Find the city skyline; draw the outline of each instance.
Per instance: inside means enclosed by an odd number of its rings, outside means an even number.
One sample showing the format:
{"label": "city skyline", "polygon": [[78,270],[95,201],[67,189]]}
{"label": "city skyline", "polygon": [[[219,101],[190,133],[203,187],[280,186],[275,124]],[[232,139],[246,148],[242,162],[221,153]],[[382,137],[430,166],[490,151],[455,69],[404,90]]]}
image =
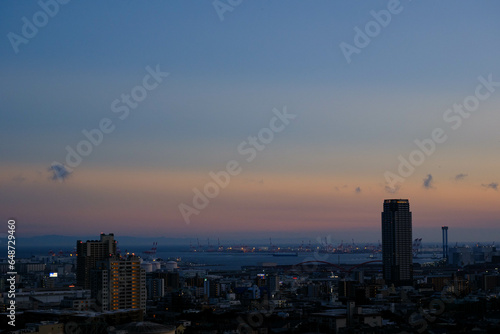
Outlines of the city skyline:
{"label": "city skyline", "polygon": [[[496,34],[500,24],[493,14],[500,9],[499,3],[475,4],[463,1],[426,4],[407,1],[328,3],[245,1],[228,12],[215,8],[211,2],[139,3],[69,3],[48,10],[37,3],[4,2],[0,6],[1,63],[0,98],[3,102],[0,111],[0,212],[3,220],[16,217],[18,238],[47,235],[93,235],[102,231],[126,236],[188,238],[301,238],[314,239],[331,235],[334,240],[380,241],[380,202],[387,198],[406,198],[412,203],[414,237],[423,238],[423,242],[441,242],[441,225],[449,226],[449,242],[500,242],[499,211],[500,138],[496,125],[500,119],[500,66],[497,60],[500,53]],[[38,12],[52,11],[45,23],[36,25]],[[464,25],[457,17],[468,17]]]}

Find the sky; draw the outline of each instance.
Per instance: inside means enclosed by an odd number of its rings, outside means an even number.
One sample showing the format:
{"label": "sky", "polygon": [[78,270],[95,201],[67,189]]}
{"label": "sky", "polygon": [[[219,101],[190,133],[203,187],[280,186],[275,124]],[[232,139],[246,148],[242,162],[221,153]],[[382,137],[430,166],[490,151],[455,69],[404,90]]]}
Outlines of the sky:
{"label": "sky", "polygon": [[442,224],[449,226],[449,243],[464,241],[500,242],[500,131],[500,56],[498,2],[444,1],[280,1],[258,0],[182,1],[2,1],[0,5],[0,220],[16,219],[18,236],[63,235],[97,235],[101,232],[123,235],[238,239],[280,237],[325,238],[374,242],[381,239],[380,222],[384,198],[408,198],[413,215],[413,236],[428,242],[440,241]]}

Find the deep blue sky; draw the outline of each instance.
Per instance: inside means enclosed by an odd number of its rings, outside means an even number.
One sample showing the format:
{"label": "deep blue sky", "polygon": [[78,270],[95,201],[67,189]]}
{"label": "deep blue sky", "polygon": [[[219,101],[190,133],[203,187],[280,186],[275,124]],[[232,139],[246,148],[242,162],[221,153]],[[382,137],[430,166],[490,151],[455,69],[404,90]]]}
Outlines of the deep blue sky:
{"label": "deep blue sky", "polygon": [[[499,3],[494,1],[400,1],[401,13],[392,16],[391,21],[348,65],[338,45],[343,42],[353,44],[355,26],[362,28],[373,19],[369,11],[385,10],[389,1],[295,1],[245,0],[221,21],[211,1],[72,1],[59,7],[59,12],[15,53],[6,35],[12,32],[20,35],[24,16],[31,22],[34,14],[42,9],[36,1],[1,1],[0,6],[0,153],[2,217],[14,216],[25,217],[27,234],[44,233],[40,226],[49,224],[46,232],[53,235],[70,217],[77,216],[79,221],[100,221],[104,215],[110,231],[118,228],[128,214],[117,211],[125,207],[150,221],[152,230],[162,226],[180,236],[245,230],[248,226],[269,227],[277,234],[290,219],[297,219],[290,230],[301,231],[299,220],[312,219],[312,236],[334,227],[350,231],[346,221],[357,227],[372,226],[376,232],[383,198],[389,196],[415,198],[423,227],[430,228],[455,221],[457,213],[451,205],[437,217],[438,206],[432,207],[433,200],[460,201],[459,207],[469,214],[459,216],[456,228],[471,229],[475,218],[487,231],[498,222],[498,211],[476,206],[479,197],[490,208],[499,203],[498,190],[487,186],[499,182],[498,93],[483,103],[477,112],[411,176],[396,195],[384,192],[384,171],[397,169],[398,154],[406,156],[415,148],[413,140],[428,137],[433,128],[446,126],[442,118],[445,110],[474,92],[479,76],[491,75],[500,82]],[[210,170],[218,170],[237,155],[236,146],[268,124],[272,109],[286,107],[298,115],[297,120],[278,136],[245,171],[234,186],[211,203],[211,210],[196,217],[205,229],[195,232],[184,224],[176,206],[190,201],[193,187],[203,188]],[[104,117],[112,119],[117,129],[103,140],[63,184],[53,184],[47,169],[53,161],[64,162],[67,144],[73,147],[84,138],[81,130],[95,128]],[[122,122],[110,109],[111,102],[142,82],[147,66],[157,66],[171,74]],[[365,210],[350,219],[345,202],[362,200]],[[244,187],[246,180],[275,182],[257,190]],[[298,193],[290,202],[275,202],[274,198],[284,198],[294,184]],[[467,174],[463,188],[455,189],[454,177],[460,173]],[[422,178],[433,175],[434,187],[422,189]],[[121,198],[124,188],[137,190],[137,197]],[[164,184],[163,190],[152,191],[148,184]],[[55,202],[65,201],[64,210],[47,199],[52,195]],[[287,205],[303,213],[303,217],[286,211]],[[473,199],[466,196],[458,200],[454,194],[474,194]],[[152,181],[164,172],[168,180]],[[87,189],[90,180],[96,180],[96,188]],[[145,198],[162,203],[144,205]],[[350,192],[341,194],[337,190],[345,186]],[[334,204],[321,200],[326,196],[331,197]],[[180,184],[168,186],[171,178]],[[80,233],[92,233],[90,226]],[[463,202],[475,203],[464,209]],[[139,231],[149,236],[153,231]]]}

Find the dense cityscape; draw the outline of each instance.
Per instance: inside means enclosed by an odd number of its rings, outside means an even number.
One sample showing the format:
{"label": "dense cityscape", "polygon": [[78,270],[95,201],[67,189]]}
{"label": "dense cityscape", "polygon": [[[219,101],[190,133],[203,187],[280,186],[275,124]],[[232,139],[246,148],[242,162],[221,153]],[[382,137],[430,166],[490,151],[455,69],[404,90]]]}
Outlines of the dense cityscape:
{"label": "dense cityscape", "polygon": [[500,111],[500,1],[445,0],[441,1],[384,0],[337,1],[275,0],[138,1],[0,0],[0,297],[0,334],[212,334],[331,333],[335,334],[428,333],[500,333]]}
{"label": "dense cityscape", "polygon": [[[446,225],[441,228],[443,242],[440,257],[430,250],[426,251],[412,235],[412,216],[408,199],[387,199],[383,203],[381,247],[332,246],[326,242],[316,246],[275,246],[271,240],[268,247],[230,246],[191,246],[189,253],[220,255],[236,252],[246,257],[239,270],[220,269],[184,260],[180,257],[164,259],[157,257],[157,243],[150,249],[136,254],[119,251],[114,233],[101,234],[98,240],[76,241],[76,252],[51,253],[17,260],[13,277],[7,261],[0,263],[1,272],[3,329],[14,333],[281,333],[497,333],[500,329],[500,253],[493,245],[449,246]],[[257,264],[250,264],[252,253],[268,253],[270,261]],[[9,316],[14,307],[16,330],[8,329]],[[347,255],[357,255],[358,262],[342,263]],[[15,293],[15,306],[11,305],[9,293]],[[280,264],[282,258],[293,264]],[[15,289],[10,290],[13,278]]]}

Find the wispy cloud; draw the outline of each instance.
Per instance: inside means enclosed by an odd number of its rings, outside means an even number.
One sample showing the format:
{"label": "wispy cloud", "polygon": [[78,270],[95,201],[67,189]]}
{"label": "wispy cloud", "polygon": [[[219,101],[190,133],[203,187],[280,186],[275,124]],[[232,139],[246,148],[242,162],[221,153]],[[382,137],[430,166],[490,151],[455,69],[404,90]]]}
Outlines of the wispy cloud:
{"label": "wispy cloud", "polygon": [[362,191],[360,187],[358,187],[360,186],[356,187],[355,192],[357,193],[361,193],[361,191]]}
{"label": "wispy cloud", "polygon": [[460,181],[465,179],[468,175],[469,174],[460,173],[458,174],[454,177],[455,181]]}
{"label": "wispy cloud", "polygon": [[492,182],[488,184],[482,184],[481,186],[483,187],[492,189],[498,191],[498,183],[496,182]]}
{"label": "wispy cloud", "polygon": [[54,164],[50,166],[48,170],[52,173],[51,178],[54,181],[63,181],[68,178],[71,174],[71,173],[64,165],[60,164]]}
{"label": "wispy cloud", "polygon": [[423,187],[427,189],[429,189],[433,188],[432,184],[433,182],[433,178],[431,174],[428,174],[423,180]]}

